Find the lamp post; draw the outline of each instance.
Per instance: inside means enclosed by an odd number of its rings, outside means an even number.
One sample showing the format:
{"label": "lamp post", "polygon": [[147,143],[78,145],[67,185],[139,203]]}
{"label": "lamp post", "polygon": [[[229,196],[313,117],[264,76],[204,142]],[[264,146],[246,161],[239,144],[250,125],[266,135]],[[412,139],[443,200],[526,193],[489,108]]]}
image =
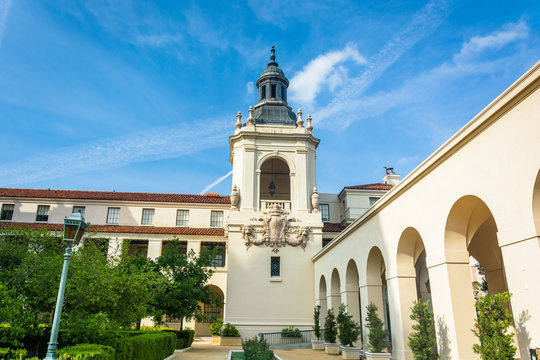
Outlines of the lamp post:
{"label": "lamp post", "polygon": [[53,325],[51,331],[50,341],[49,341],[45,360],[56,360],[56,351],[58,343],[57,340],[61,314],[62,310],[68,269],[72,251],[73,244],[78,242],[82,237],[88,225],[80,212],[72,214],[64,219],[64,223],[63,240],[66,244],[66,248],[58,294],[54,315]]}

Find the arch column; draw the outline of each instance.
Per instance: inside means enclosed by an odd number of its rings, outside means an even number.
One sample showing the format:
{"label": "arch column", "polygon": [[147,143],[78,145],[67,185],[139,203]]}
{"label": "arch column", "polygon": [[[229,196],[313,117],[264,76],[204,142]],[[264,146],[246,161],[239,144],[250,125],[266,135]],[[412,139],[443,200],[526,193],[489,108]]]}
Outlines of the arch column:
{"label": "arch column", "polygon": [[[414,323],[410,318],[412,303],[417,300],[416,283],[416,275],[402,275],[386,279],[390,298],[399,299],[397,307],[393,309],[399,313],[390,314],[392,334],[392,354],[394,359],[413,359],[412,353],[408,346],[408,337],[412,331],[412,327]],[[392,312],[392,308],[389,309]]]}
{"label": "arch column", "polygon": [[[382,290],[382,284],[378,284],[372,285],[367,284],[360,286],[360,300],[363,305],[361,309],[361,318],[364,319],[367,317],[367,311],[366,307],[371,301],[377,306],[378,310],[377,312],[380,318],[384,320],[385,319],[384,312],[384,306]],[[367,336],[368,330],[366,326],[365,321],[362,322],[363,343],[368,344]]]}

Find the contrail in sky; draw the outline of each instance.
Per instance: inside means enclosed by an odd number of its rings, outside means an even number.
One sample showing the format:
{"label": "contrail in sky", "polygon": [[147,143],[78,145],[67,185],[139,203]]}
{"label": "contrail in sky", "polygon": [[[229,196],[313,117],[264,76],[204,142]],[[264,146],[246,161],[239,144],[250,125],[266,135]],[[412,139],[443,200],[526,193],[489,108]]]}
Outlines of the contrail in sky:
{"label": "contrail in sky", "polygon": [[232,170],[228,172],[228,173],[221,177],[216,180],[204,188],[200,193],[200,195],[203,195],[209,190],[223,181],[227,178],[232,174]]}

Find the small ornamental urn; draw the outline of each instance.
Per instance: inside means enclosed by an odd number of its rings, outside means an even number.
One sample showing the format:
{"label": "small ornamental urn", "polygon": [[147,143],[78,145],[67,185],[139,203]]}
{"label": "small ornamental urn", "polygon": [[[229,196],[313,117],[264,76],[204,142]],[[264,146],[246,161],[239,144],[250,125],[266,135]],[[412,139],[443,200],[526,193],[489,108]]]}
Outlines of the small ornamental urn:
{"label": "small ornamental urn", "polygon": [[313,189],[312,197],[311,195],[311,201],[313,209],[313,211],[311,212],[317,213],[319,212],[319,208],[318,210],[319,204],[319,195],[315,186]]}
{"label": "small ornamental urn", "polygon": [[231,204],[231,209],[238,209],[238,207],[240,196],[239,192],[236,185],[234,185],[230,196]]}

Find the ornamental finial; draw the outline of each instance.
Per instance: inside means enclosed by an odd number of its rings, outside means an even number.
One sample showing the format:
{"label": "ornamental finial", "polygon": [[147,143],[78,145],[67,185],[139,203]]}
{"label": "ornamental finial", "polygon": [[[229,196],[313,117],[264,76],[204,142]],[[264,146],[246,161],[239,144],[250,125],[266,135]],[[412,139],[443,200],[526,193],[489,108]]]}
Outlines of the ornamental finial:
{"label": "ornamental finial", "polygon": [[276,60],[275,51],[275,46],[273,45],[271,49],[270,63],[269,61],[268,66],[278,66],[278,63],[274,60]]}
{"label": "ornamental finial", "polygon": [[235,125],[236,127],[236,128],[240,129],[242,126],[241,120],[242,116],[240,111],[238,111],[236,117],[237,117],[237,121]]}
{"label": "ornamental finial", "polygon": [[304,123],[302,117],[302,113],[303,115],[301,108],[299,108],[297,113],[298,117],[298,119],[296,123],[298,127],[302,128]]}
{"label": "ornamental finial", "polygon": [[308,126],[306,128],[307,131],[311,132],[313,129],[313,127],[311,123],[312,121],[311,115],[309,114],[308,113],[307,122]]}
{"label": "ornamental finial", "polygon": [[254,109],[253,111],[253,106],[250,106],[249,109],[249,116],[247,120],[248,125],[253,125],[254,123],[254,119],[253,115]]}

